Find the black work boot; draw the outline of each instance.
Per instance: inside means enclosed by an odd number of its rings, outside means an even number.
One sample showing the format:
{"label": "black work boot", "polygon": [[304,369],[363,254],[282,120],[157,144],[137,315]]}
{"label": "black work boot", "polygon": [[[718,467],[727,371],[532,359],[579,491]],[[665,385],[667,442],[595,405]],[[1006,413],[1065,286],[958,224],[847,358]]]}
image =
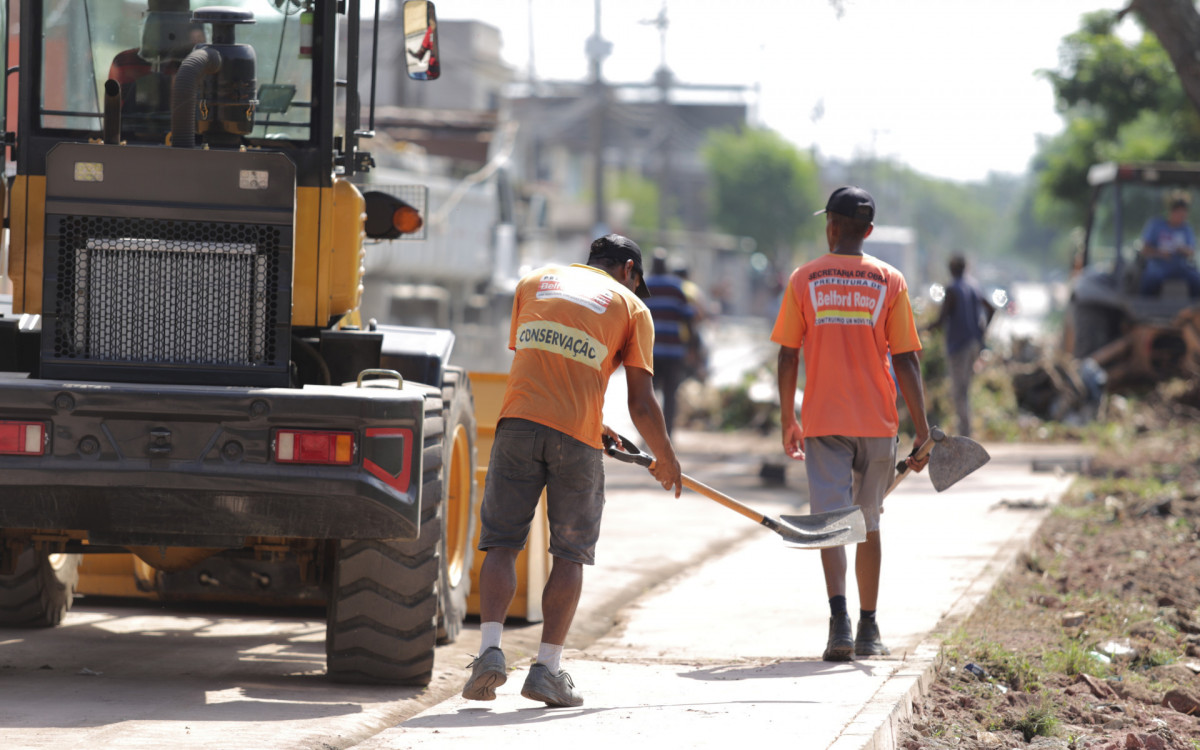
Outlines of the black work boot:
{"label": "black work boot", "polygon": [[826,661],[852,661],[855,650],[855,643],[852,637],[851,621],[848,614],[832,615],[829,622],[829,634],[826,648],[822,658]]}
{"label": "black work boot", "polygon": [[859,656],[890,655],[890,649],[882,643],[878,626],[874,618],[869,619],[860,619],[854,644],[854,653]]}

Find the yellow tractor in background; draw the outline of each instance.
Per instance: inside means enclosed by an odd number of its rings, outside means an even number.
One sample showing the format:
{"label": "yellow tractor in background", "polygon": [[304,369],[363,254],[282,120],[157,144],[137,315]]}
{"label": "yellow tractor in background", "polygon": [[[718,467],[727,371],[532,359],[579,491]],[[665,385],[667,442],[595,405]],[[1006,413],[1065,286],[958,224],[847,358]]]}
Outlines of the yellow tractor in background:
{"label": "yellow tractor in background", "polygon": [[1064,350],[1103,369],[1108,388],[1180,377],[1200,378],[1200,300],[1189,297],[1188,282],[1183,278],[1167,278],[1156,292],[1145,293],[1142,282],[1146,264],[1142,235],[1150,222],[1168,213],[1170,200],[1179,194],[1190,200],[1200,187],[1200,163],[1174,162],[1112,162],[1093,165],[1088,174],[1091,193],[1085,234],[1071,282],[1069,306],[1064,328]]}

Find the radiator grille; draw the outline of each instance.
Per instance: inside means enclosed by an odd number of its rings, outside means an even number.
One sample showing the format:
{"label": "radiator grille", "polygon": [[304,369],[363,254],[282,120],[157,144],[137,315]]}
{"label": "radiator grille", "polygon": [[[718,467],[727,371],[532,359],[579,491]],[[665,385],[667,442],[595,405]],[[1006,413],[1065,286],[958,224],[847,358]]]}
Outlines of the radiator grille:
{"label": "radiator grille", "polygon": [[55,298],[57,313],[51,351],[53,359],[98,362],[247,367],[274,367],[281,354],[275,326],[281,306],[290,302],[281,292],[280,273],[287,272],[290,287],[290,264],[284,264],[279,228],[263,225],[88,217],[59,217]]}

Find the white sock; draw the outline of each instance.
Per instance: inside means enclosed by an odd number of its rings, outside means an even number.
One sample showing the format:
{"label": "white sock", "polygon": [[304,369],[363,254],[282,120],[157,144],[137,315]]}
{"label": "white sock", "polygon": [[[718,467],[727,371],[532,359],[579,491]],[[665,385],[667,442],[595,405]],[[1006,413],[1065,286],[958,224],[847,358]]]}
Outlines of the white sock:
{"label": "white sock", "polygon": [[481,622],[481,644],[479,654],[482,655],[489,647],[500,647],[503,628],[503,622]]}
{"label": "white sock", "polygon": [[539,650],[536,662],[542,664],[548,668],[552,674],[557,674],[560,670],[560,665],[563,649],[563,645],[556,645],[543,642],[539,645]]}

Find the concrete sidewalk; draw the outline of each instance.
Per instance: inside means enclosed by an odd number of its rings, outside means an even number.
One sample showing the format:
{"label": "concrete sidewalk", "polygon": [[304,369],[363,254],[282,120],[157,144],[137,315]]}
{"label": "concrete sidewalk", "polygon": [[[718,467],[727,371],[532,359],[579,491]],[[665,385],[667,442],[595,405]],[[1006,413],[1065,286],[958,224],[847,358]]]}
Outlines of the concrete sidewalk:
{"label": "concrete sidewalk", "polygon": [[[510,676],[493,703],[450,699],[355,747],[375,749],[519,746],[521,742],[579,748],[635,742],[637,747],[726,748],[737,742],[788,743],[789,747],[852,750],[895,747],[895,726],[910,712],[912,699],[930,682],[943,635],[968,614],[1029,543],[1030,537],[1073,478],[1061,471],[1032,470],[1076,463],[1078,448],[988,445],[993,457],[988,467],[941,494],[934,493],[925,475],[913,475],[888,498],[883,519],[884,568],[879,607],[880,627],[893,655],[889,657],[838,664],[820,661],[827,632],[828,612],[817,554],[789,549],[774,534],[753,534],[727,552],[650,591],[622,612],[614,629],[581,651],[567,650],[563,663],[587,701],[579,709],[551,709],[519,696],[530,660],[509,658]],[[858,604],[851,576],[850,609],[856,616]]]}

